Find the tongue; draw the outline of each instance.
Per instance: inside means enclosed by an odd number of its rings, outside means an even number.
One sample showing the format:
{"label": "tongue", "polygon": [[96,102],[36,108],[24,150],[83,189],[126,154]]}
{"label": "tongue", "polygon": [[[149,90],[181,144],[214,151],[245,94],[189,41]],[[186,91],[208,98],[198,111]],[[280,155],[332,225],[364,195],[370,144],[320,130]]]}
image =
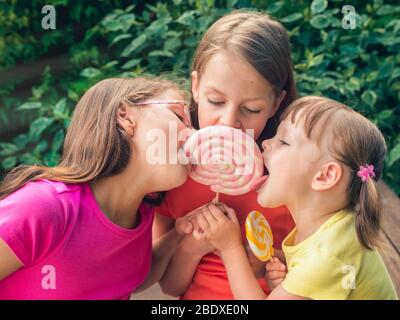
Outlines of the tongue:
{"label": "tongue", "polygon": [[268,175],[264,175],[266,176],[263,176],[258,179],[254,182],[253,182],[251,186],[250,185],[251,190],[256,191],[263,185],[268,178]]}

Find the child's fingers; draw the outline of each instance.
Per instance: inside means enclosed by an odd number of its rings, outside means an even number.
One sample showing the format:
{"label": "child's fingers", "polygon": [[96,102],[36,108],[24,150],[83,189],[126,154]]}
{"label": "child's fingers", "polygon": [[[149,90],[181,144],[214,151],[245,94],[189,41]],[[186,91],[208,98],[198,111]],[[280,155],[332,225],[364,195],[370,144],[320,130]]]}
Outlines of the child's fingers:
{"label": "child's fingers", "polygon": [[208,207],[209,210],[213,216],[215,220],[219,221],[223,221],[226,220],[226,217],[224,213],[220,208],[213,204],[210,204]]}
{"label": "child's fingers", "polygon": [[202,209],[202,214],[205,219],[206,219],[210,226],[216,225],[214,224],[218,222],[217,220],[214,216],[210,210],[209,206],[207,206]]}
{"label": "child's fingers", "polygon": [[189,234],[193,232],[194,228],[194,227],[190,220],[189,220],[185,218],[178,218],[175,223],[175,227],[178,232],[178,233],[185,234]]}
{"label": "child's fingers", "polygon": [[210,233],[210,225],[208,221],[206,219],[203,214],[199,214],[197,217],[197,219],[199,226],[206,234],[209,233]]}
{"label": "child's fingers", "polygon": [[228,218],[234,222],[235,224],[239,225],[239,222],[235,211],[231,208],[226,207],[227,213]]}
{"label": "child's fingers", "polygon": [[190,220],[200,213],[203,208],[204,207],[208,205],[208,203],[205,204],[186,214],[184,217]]}
{"label": "child's fingers", "polygon": [[202,240],[207,240],[207,236],[206,235],[203,231],[199,230],[195,230],[193,233],[193,237],[197,240],[204,241]]}
{"label": "child's fingers", "polygon": [[270,280],[276,280],[285,278],[287,273],[286,272],[278,271],[270,271],[266,273],[268,274],[267,275]]}
{"label": "child's fingers", "polygon": [[278,263],[274,262],[270,262],[266,264],[266,270],[269,271],[284,271],[286,270],[286,266],[283,263],[279,262]]}

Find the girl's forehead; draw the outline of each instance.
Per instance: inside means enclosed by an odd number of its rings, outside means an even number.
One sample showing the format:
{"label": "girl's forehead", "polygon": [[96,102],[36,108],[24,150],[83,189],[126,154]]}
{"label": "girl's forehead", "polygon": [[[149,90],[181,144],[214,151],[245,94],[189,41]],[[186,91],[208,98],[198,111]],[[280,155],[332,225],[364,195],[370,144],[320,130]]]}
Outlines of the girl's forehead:
{"label": "girl's forehead", "polygon": [[157,96],[152,98],[151,100],[182,100],[183,98],[183,93],[176,89],[169,89]]}
{"label": "girl's forehead", "polygon": [[251,65],[243,58],[237,54],[232,55],[228,52],[223,51],[213,54],[207,62],[203,71],[200,75],[200,83],[206,87],[211,87],[226,94],[230,90],[253,99],[254,96],[268,96],[274,91],[272,85]]}
{"label": "girl's forehead", "polygon": [[298,121],[292,122],[289,116],[280,122],[278,129],[279,132],[287,135],[291,138],[295,140],[304,140],[306,137],[304,127],[301,121]]}

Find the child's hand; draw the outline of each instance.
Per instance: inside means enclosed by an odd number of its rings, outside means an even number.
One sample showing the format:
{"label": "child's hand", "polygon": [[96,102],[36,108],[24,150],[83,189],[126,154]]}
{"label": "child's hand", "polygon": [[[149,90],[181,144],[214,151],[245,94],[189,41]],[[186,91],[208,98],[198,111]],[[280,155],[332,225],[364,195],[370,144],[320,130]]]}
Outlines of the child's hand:
{"label": "child's hand", "polygon": [[215,248],[206,240],[200,227],[197,221],[197,215],[200,214],[203,208],[209,204],[204,205],[190,212],[183,217],[178,218],[175,223],[175,227],[178,233],[186,235],[182,241],[182,244],[187,252],[195,258],[198,259],[202,258],[205,255],[215,250]]}
{"label": "child's hand", "polygon": [[187,234],[185,235],[191,234],[194,232],[200,232],[200,229],[198,225],[196,217],[201,211],[204,206],[209,205],[207,204],[204,205],[190,212],[184,216],[177,219],[176,219],[175,223],[175,227],[176,231],[180,234]]}
{"label": "child's hand", "polygon": [[287,272],[286,266],[276,257],[272,257],[271,260],[268,261],[266,265],[266,272],[265,279],[269,286],[271,290],[272,290],[278,286],[282,283],[286,276]]}
{"label": "child's hand", "polygon": [[194,259],[200,259],[205,255],[209,253],[214,251],[215,249],[209,241],[195,238],[193,234],[188,234],[190,235],[186,235],[182,241],[182,245],[184,246],[185,250],[185,252],[189,253]]}
{"label": "child's hand", "polygon": [[202,237],[207,240],[220,252],[237,247],[242,246],[241,230],[235,211],[222,204],[216,205],[212,203],[202,208],[201,214],[197,215],[197,221],[202,232]]}

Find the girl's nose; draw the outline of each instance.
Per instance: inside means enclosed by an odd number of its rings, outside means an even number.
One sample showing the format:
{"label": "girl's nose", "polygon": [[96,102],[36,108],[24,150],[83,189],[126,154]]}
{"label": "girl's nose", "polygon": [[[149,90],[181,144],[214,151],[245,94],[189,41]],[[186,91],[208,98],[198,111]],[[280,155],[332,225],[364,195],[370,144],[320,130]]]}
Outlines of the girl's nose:
{"label": "girl's nose", "polygon": [[262,142],[262,147],[264,150],[265,151],[270,151],[270,140],[272,139],[267,139]]}
{"label": "girl's nose", "polygon": [[241,127],[241,122],[237,114],[236,110],[232,107],[225,109],[219,120],[219,124],[235,128],[240,129]]}

